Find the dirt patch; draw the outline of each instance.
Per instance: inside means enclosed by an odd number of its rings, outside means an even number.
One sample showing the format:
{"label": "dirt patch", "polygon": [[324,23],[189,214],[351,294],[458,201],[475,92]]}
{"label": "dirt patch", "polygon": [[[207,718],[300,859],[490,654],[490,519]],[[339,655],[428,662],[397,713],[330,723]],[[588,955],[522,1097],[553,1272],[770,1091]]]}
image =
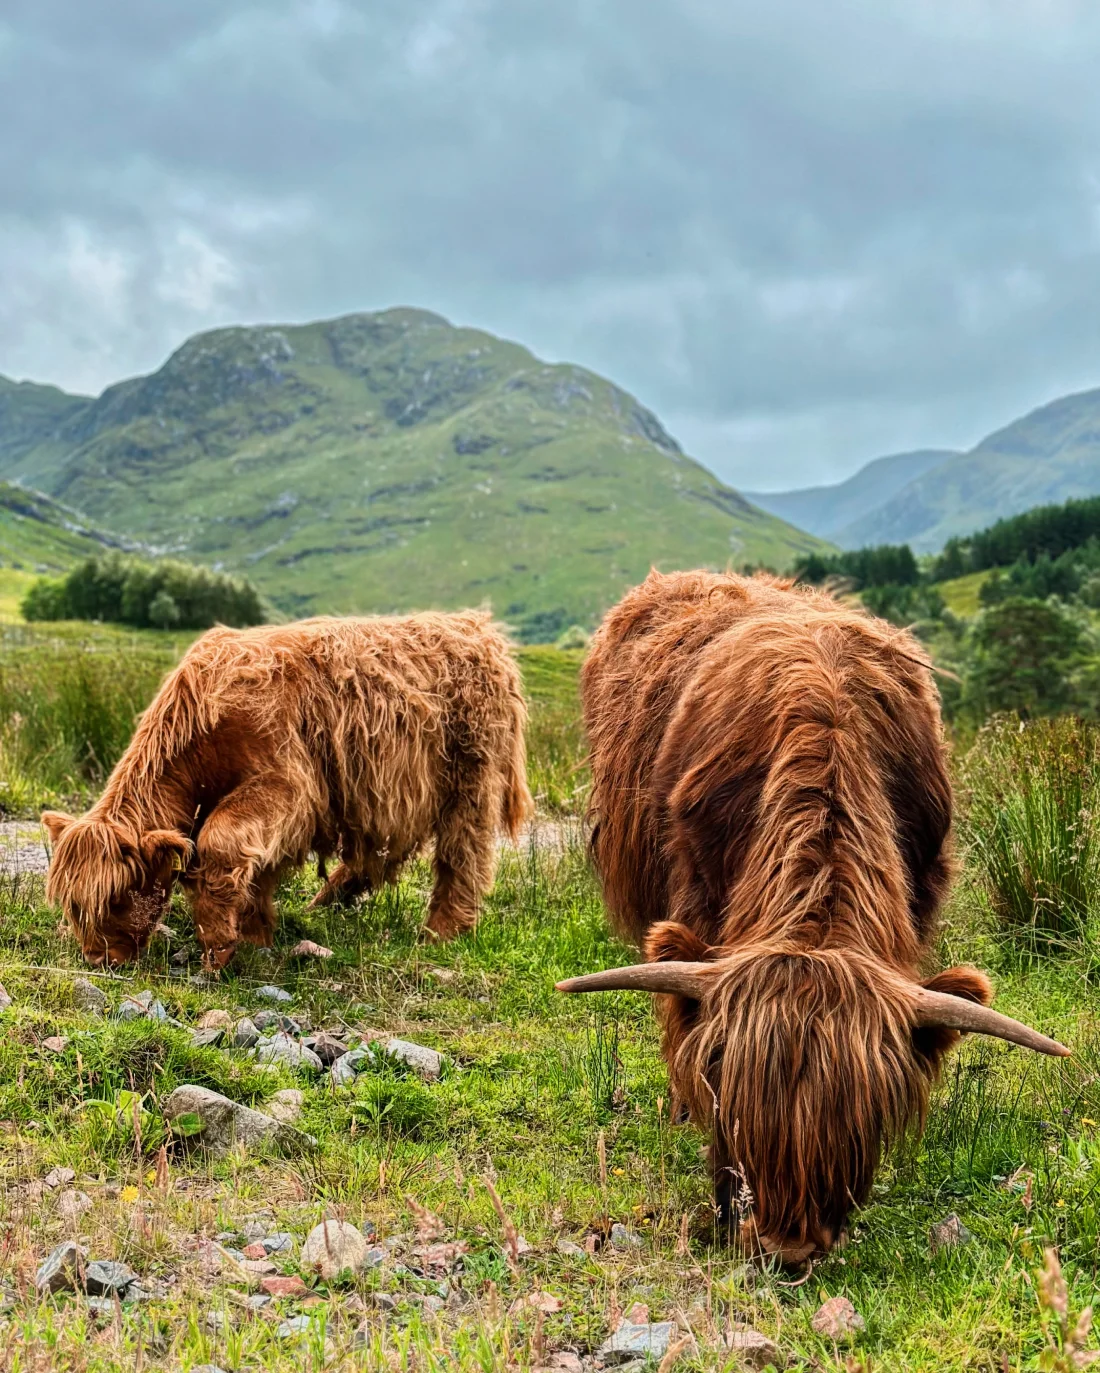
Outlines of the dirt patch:
{"label": "dirt patch", "polygon": [[49,857],[44,829],[35,821],[0,821],[0,874],[11,876],[18,875],[44,875],[48,868]]}

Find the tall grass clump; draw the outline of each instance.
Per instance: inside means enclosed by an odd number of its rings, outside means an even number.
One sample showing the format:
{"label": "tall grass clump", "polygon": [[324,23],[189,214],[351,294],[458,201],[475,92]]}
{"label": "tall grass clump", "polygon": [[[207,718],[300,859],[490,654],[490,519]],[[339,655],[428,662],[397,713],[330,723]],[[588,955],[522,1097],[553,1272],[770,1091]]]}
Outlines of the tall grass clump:
{"label": "tall grass clump", "polygon": [[971,870],[996,929],[1010,951],[1027,956],[1073,951],[1086,941],[1100,911],[1100,730],[1074,717],[1022,721],[1014,717],[998,717],[982,728],[962,765],[963,815],[960,827]]}
{"label": "tall grass clump", "polygon": [[9,810],[29,809],[55,795],[80,797],[101,785],[128,743],[138,715],[148,705],[172,660],[169,654],[150,650],[107,652],[64,646],[58,648],[38,647],[12,652],[0,665],[0,752],[5,795],[0,801]]}

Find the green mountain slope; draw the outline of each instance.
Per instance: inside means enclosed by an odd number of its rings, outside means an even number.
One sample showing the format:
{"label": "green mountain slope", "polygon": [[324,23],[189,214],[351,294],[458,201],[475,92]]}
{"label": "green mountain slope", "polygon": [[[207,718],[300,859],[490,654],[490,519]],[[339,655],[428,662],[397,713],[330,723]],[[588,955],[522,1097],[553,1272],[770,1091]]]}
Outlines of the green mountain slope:
{"label": "green mountain slope", "polygon": [[91,403],[87,398],[69,395],[55,387],[26,382],[14,382],[0,375],[0,472],[5,472],[25,455],[45,440],[65,422],[84,410]]}
{"label": "green mountain slope", "polygon": [[846,548],[860,546],[849,542],[847,528],[869,515],[922,473],[959,455],[949,450],[930,449],[889,455],[868,463],[851,477],[841,483],[783,492],[743,493],[754,504],[801,528]]}
{"label": "green mountain slope", "polygon": [[835,541],[846,547],[907,542],[919,551],[937,551],[950,536],[966,534],[1032,507],[1100,493],[1100,389],[1059,398],[995,432],[967,453],[953,456],[921,473],[874,509],[835,532]]}
{"label": "green mountain slope", "polygon": [[36,445],[0,467],[99,520],[168,552],[244,571],[286,612],[377,610],[487,602],[529,637],[547,636],[572,619],[590,620],[654,564],[667,567],[762,560],[780,568],[820,542],[757,509],[684,454],[654,416],[626,393],[582,368],[544,364],[523,348],[419,310],[393,310],[301,326],[226,329],[191,339],[155,374],[124,382],[77,408]]}
{"label": "green mountain slope", "polygon": [[0,567],[30,572],[54,572],[66,570],[85,557],[103,552],[106,547],[122,547],[122,542],[110,535],[84,526],[75,515],[41,493],[0,481]]}

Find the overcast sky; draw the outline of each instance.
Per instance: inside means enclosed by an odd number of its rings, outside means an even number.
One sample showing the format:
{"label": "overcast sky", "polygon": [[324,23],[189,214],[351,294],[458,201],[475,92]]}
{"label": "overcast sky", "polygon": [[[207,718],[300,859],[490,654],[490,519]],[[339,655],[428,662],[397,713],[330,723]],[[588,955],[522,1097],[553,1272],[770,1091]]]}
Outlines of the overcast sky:
{"label": "overcast sky", "polygon": [[548,359],[577,361],[613,378],[655,409],[688,450],[735,484],[768,489],[841,478],[875,455],[911,446],[964,446],[1048,397],[1100,384],[1100,6],[1086,0],[414,0],[3,0],[0,24],[0,372],[88,391],[156,365],[191,332],[229,322],[301,320],[398,304],[422,306],[521,341]]}

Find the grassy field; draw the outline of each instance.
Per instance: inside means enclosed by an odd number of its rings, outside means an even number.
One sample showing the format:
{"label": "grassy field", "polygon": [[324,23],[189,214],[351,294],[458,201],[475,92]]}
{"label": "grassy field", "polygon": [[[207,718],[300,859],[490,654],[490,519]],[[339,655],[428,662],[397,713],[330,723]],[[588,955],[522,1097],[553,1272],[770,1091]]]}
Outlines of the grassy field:
{"label": "grassy field", "polygon": [[[715,1236],[700,1132],[669,1123],[667,1083],[649,1000],[627,993],[569,1000],[553,992],[554,980],[621,960],[579,840],[583,753],[575,717],[576,655],[536,649],[522,656],[532,704],[532,778],[553,820],[548,843],[508,852],[477,933],[440,948],[418,942],[430,881],[424,864],[352,914],[308,913],[312,873],[284,886],[276,950],[244,952],[220,980],[198,978],[198,948],[182,904],[138,968],[94,979],[109,1001],[106,1016],[78,1010],[76,980],[87,971],[31,876],[0,877],[0,978],[12,1000],[0,1042],[0,1369],[139,1368],[473,1370],[594,1367],[591,1355],[636,1302],[677,1326],[682,1371],[745,1367],[729,1340],[749,1327],[777,1343],[774,1365],[800,1369],[1016,1370],[1080,1366],[1055,1362],[1056,1320],[1040,1306],[1037,1274],[1047,1245],[1059,1247],[1072,1314],[1093,1302],[1100,1260],[1100,1047],[1092,1012],[1096,966],[1091,887],[1056,953],[1022,937],[1002,909],[1005,886],[975,840],[989,828],[988,796],[1024,796],[1018,777],[1057,778],[1075,739],[1062,733],[1018,756],[1011,732],[983,738],[961,775],[973,822],[962,827],[970,856],[947,915],[941,957],[988,967],[997,979],[999,1005],[1073,1045],[1072,1060],[1040,1061],[999,1043],[970,1043],[951,1060],[922,1137],[903,1140],[883,1166],[872,1202],[858,1217],[848,1246],[804,1278],[749,1264]],[[16,704],[43,700],[36,727],[54,746],[54,771],[24,762],[24,811],[71,782],[86,793],[111,757],[81,752],[78,662],[85,671],[87,721],[106,719],[100,749],[119,735],[105,686],[116,672],[116,700],[135,702],[180,647],[164,638],[84,641],[71,629],[45,644],[31,637],[4,649],[0,728],[25,739]],[[308,1072],[265,1071],[241,1052],[193,1046],[190,1033],[203,1012],[257,1013],[263,984],[286,988],[298,1023],[367,1039],[381,1031],[442,1050],[447,1060],[438,1083],[382,1059],[344,1089]],[[197,1083],[261,1108],[281,1088],[303,1092],[300,1143],[210,1159],[167,1130],[158,1106],[179,1083]],[[123,1260],[143,1278],[151,1299],[92,1310],[83,1296],[36,1297],[34,1269],[57,1243],[77,1236],[92,1258]],[[377,1235],[385,1261],[356,1280],[322,1282],[299,1265],[299,1243],[324,1216],[341,1217]],[[280,1274],[303,1274],[309,1292],[252,1306],[260,1279],[235,1260],[253,1226],[294,1236],[293,1248],[272,1255]],[[1047,808],[1050,842],[1091,816],[1100,774],[1091,755],[1060,818]],[[849,1297],[866,1327],[841,1345],[814,1331],[811,1318],[826,1297]],[[1064,842],[1040,875],[1022,867],[1015,887],[1058,900],[1080,848]],[[122,997],[149,989],[178,1023],[115,1019]],[[954,1212],[969,1240],[933,1251],[929,1230]],[[335,950],[325,963],[291,954],[303,937]],[[1008,824],[1031,824],[1020,806],[1004,804]],[[1021,851],[1009,830],[999,854]]]}

